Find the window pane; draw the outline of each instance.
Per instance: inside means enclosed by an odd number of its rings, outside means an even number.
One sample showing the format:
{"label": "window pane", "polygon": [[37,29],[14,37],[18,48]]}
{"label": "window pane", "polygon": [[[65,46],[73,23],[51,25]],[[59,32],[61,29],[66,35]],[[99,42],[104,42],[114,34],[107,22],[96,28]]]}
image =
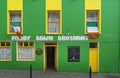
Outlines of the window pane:
{"label": "window pane", "polygon": [[5,46],[5,42],[1,42],[1,46]]}
{"label": "window pane", "polygon": [[13,22],[21,22],[21,12],[10,12],[10,21]]}
{"label": "window pane", "polygon": [[58,27],[60,27],[59,24],[60,23],[48,23],[48,32],[59,32],[60,30],[60,28]]}
{"label": "window pane", "polygon": [[10,42],[6,42],[6,46],[10,46]]}
{"label": "window pane", "polygon": [[4,48],[4,58],[6,59],[10,59],[11,54],[10,53],[10,48]]}
{"label": "window pane", "polygon": [[18,46],[23,46],[23,43],[22,42],[18,42]]}
{"label": "window pane", "polygon": [[98,12],[87,12],[87,21],[97,21],[98,19]]}
{"label": "window pane", "polygon": [[21,59],[22,55],[21,51],[22,53],[22,48],[19,48],[18,51],[18,59]]}
{"label": "window pane", "polygon": [[90,43],[89,47],[92,48],[97,48],[97,43]]}
{"label": "window pane", "polygon": [[0,48],[0,59],[4,59],[4,48]]}
{"label": "window pane", "polygon": [[48,15],[48,30],[49,34],[51,32],[60,32],[60,15],[59,17],[60,13],[58,12],[49,12]]}
{"label": "window pane", "polygon": [[59,12],[49,12],[48,15],[48,21],[51,22],[59,22]]}
{"label": "window pane", "polygon": [[19,48],[19,49],[18,53],[19,52],[18,56],[19,54],[18,59],[20,60],[21,59],[25,59],[23,60],[28,59],[34,59],[34,52],[33,48]]}
{"label": "window pane", "polygon": [[21,12],[10,12],[10,32],[14,32],[19,31],[20,33],[21,29]]}
{"label": "window pane", "polygon": [[0,48],[0,59],[3,60],[7,60],[11,59],[11,49],[9,48]]}
{"label": "window pane", "polygon": [[28,46],[28,42],[24,42],[24,46]]}
{"label": "window pane", "polygon": [[30,46],[34,46],[34,43],[32,42],[30,42]]}
{"label": "window pane", "polygon": [[80,47],[78,46],[69,46],[68,49],[68,62],[79,62],[80,60]]}

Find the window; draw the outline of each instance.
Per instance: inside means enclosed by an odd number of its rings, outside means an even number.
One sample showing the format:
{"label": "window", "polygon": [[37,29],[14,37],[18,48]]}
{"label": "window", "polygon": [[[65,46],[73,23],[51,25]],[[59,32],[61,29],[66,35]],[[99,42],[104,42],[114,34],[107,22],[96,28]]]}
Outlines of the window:
{"label": "window", "polygon": [[80,47],[78,46],[69,46],[68,49],[68,62],[79,62],[80,60]]}
{"label": "window", "polygon": [[0,60],[4,61],[11,60],[11,50],[10,45],[11,47],[10,42],[0,42]]}
{"label": "window", "polygon": [[56,34],[60,33],[60,12],[48,12],[48,23],[46,24],[48,24],[47,28],[47,32],[50,33],[54,34],[52,33],[58,33]]}
{"label": "window", "polygon": [[87,14],[87,32],[98,32],[98,12],[96,11],[88,11]]}
{"label": "window", "polygon": [[16,58],[20,61],[29,61],[30,59],[30,61],[34,60],[35,51],[34,50],[34,42],[18,42],[18,58]]}
{"label": "window", "polygon": [[92,48],[97,48],[97,43],[90,43],[89,47]]}
{"label": "window", "polygon": [[86,26],[87,24],[86,30],[88,34],[88,37],[91,38],[97,38],[98,37],[99,29],[99,19],[98,21],[99,17],[98,19],[99,14],[98,11],[87,11],[87,13],[86,20],[87,18],[86,22]]}
{"label": "window", "polygon": [[21,19],[21,13],[22,12],[18,11],[13,12],[15,11],[10,11],[10,25],[9,23],[10,28],[10,30],[9,28],[10,33],[21,32],[22,32]]}

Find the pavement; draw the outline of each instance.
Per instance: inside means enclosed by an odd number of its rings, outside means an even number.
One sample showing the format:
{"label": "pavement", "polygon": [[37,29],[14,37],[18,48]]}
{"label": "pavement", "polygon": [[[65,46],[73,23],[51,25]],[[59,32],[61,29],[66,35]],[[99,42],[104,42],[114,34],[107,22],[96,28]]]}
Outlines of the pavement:
{"label": "pavement", "polygon": [[[33,71],[32,74],[32,78],[89,78],[91,77],[89,77],[89,73],[81,73],[67,72],[62,72],[48,71],[45,72],[41,71]],[[30,72],[26,70],[0,70],[0,78],[30,78]],[[91,78],[115,78],[120,78],[120,73],[92,73],[92,77]]]}

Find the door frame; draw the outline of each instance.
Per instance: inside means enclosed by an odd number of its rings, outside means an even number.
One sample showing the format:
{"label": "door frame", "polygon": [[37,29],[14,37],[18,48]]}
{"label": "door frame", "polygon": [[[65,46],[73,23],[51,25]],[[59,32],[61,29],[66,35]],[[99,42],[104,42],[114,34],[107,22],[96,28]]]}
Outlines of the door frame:
{"label": "door frame", "polygon": [[[88,44],[90,45],[90,43],[97,43],[97,55],[98,53],[97,57],[98,55],[97,61],[97,65],[98,63],[97,68],[98,69],[97,72],[99,72],[99,43],[97,42],[91,42]],[[90,67],[90,47],[89,48],[89,69]]]}
{"label": "door frame", "polygon": [[[55,58],[54,56],[55,62],[55,70],[58,71],[58,47],[57,43],[55,44],[53,44],[49,42],[45,42],[44,45],[44,54],[43,52],[44,56],[44,63],[43,64],[44,68],[43,68],[45,72],[47,68],[47,62],[46,64],[47,60],[46,62],[47,58],[47,54],[46,47],[55,47]],[[46,43],[49,43],[51,45],[46,45]]]}

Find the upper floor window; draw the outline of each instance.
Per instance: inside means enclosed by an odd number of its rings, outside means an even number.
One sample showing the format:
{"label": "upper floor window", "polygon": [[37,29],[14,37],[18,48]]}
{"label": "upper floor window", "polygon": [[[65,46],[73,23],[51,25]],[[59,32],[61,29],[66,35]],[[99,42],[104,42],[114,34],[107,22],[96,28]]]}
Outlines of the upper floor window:
{"label": "upper floor window", "polygon": [[98,12],[96,11],[88,11],[87,14],[87,32],[98,32]]}
{"label": "upper floor window", "polygon": [[99,20],[99,11],[87,11],[86,15],[87,13],[86,18],[86,31],[88,35],[89,38],[98,38],[99,30],[100,25]]}
{"label": "upper floor window", "polygon": [[47,29],[48,35],[49,33],[56,34],[60,33],[60,12],[59,11],[53,12],[49,11],[51,12],[48,12],[48,18]]}
{"label": "upper floor window", "polygon": [[22,26],[21,21],[21,12],[19,11],[10,11],[10,20],[9,29],[10,33],[21,32],[22,32],[22,27],[21,24]]}
{"label": "upper floor window", "polygon": [[3,61],[11,60],[11,50],[10,46],[11,46],[10,42],[0,42],[0,60]]}

